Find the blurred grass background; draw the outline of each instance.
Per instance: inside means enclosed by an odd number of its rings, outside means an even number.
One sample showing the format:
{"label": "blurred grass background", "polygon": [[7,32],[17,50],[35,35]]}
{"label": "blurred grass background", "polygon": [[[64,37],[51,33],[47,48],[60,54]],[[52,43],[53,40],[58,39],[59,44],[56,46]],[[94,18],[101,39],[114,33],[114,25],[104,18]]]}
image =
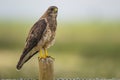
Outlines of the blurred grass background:
{"label": "blurred grass background", "polygon": [[[101,77],[110,78],[115,77],[120,78],[120,62],[119,64],[120,58],[120,20],[111,21],[107,20],[108,21],[93,20],[87,21],[83,21],[75,20],[77,21],[59,22],[58,20],[58,24],[56,37],[56,41],[55,45],[48,50],[50,55],[55,58],[55,75],[57,78],[62,77]],[[26,78],[37,78],[39,73],[38,70],[38,62],[37,60],[38,54],[31,59],[31,60],[27,62],[19,72],[15,68],[20,56],[22,51],[24,47],[25,40],[27,36],[29,30],[34,23],[35,22],[29,21],[9,20],[0,20],[0,78],[21,78],[19,77]]]}

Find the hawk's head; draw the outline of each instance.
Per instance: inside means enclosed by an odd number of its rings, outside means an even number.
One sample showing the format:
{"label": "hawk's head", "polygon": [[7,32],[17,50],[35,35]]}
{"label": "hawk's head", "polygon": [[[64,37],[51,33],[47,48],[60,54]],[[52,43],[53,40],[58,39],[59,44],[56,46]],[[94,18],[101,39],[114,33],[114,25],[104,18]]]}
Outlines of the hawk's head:
{"label": "hawk's head", "polygon": [[43,16],[44,17],[49,16],[57,18],[55,17],[57,17],[58,9],[56,6],[50,6],[47,10]]}

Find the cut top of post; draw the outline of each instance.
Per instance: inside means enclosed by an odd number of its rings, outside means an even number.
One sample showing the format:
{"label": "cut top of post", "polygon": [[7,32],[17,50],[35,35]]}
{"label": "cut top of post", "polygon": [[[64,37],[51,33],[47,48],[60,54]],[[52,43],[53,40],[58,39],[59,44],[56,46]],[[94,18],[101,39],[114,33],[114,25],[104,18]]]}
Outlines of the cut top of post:
{"label": "cut top of post", "polygon": [[39,71],[40,75],[39,76],[39,80],[54,80],[54,58],[50,57],[46,57],[48,58],[38,58],[39,66]]}

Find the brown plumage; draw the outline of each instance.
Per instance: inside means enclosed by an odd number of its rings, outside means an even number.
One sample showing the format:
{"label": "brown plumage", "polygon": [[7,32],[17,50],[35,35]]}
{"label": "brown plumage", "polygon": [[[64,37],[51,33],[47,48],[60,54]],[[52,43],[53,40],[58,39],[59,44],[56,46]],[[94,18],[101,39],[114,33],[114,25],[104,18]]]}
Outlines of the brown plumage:
{"label": "brown plumage", "polygon": [[22,54],[18,63],[16,67],[18,70],[21,69],[21,68],[25,62],[26,62],[34,55],[38,52],[43,49],[45,50],[51,46],[53,45],[55,37],[57,22],[56,18],[57,16],[58,8],[56,6],[52,6],[48,8],[48,9],[44,14],[33,26],[30,31],[26,40],[26,44]]}

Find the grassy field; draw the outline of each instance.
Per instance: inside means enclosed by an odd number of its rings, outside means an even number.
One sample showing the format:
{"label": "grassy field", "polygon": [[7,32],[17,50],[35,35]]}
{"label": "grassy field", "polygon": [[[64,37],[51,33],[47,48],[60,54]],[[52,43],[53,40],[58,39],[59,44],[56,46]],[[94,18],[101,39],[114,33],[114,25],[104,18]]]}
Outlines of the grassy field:
{"label": "grassy field", "polygon": [[[109,22],[90,21],[92,22],[74,22],[76,23],[70,22],[62,22],[61,25],[59,21],[56,37],[56,42],[54,46],[49,49],[49,55],[53,56],[55,59],[55,76],[59,78],[60,77],[101,77],[110,78],[115,77],[120,78],[120,63],[119,65],[120,57],[120,25],[119,21]],[[38,54],[34,57],[27,63],[23,66],[22,70],[18,72],[15,67],[21,54],[23,47],[24,47],[25,39],[30,28],[34,22],[29,22],[9,21],[8,20],[7,25],[5,21],[1,21],[0,24],[0,78],[21,78],[19,77],[28,78],[37,78],[38,76],[38,64],[37,60]]]}

